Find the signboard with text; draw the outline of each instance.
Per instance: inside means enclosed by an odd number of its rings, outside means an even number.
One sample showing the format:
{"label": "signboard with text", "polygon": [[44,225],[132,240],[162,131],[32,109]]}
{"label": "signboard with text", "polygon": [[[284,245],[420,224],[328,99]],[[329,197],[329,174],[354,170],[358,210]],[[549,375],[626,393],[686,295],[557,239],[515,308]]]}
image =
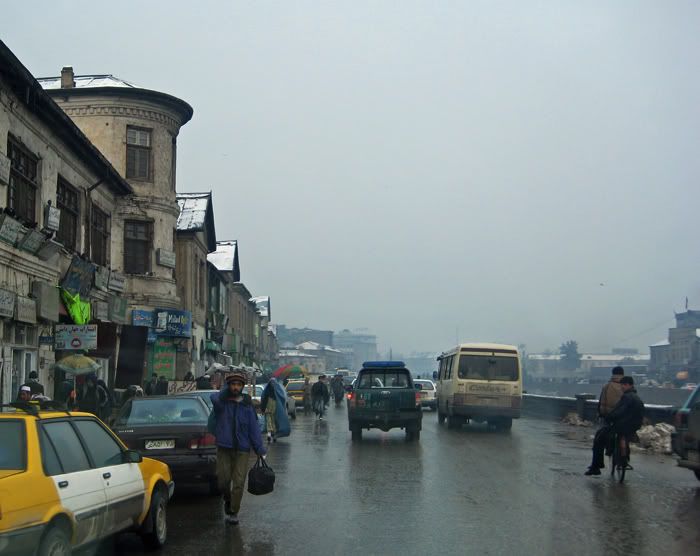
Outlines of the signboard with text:
{"label": "signboard with text", "polygon": [[37,322],[36,315],[36,301],[30,298],[21,296],[17,296],[16,301],[15,319],[20,322],[30,323],[33,324]]}
{"label": "signboard with text", "polygon": [[61,283],[61,287],[74,295],[79,294],[86,301],[92,287],[95,269],[95,265],[78,257],[73,257],[71,264]]}
{"label": "signboard with text", "polygon": [[92,350],[97,349],[97,325],[55,325],[55,350]]}
{"label": "signboard with text", "polygon": [[165,338],[157,338],[152,349],[151,368],[149,374],[156,373],[159,377],[163,376],[170,380],[175,379],[175,371],[176,351],[174,346],[172,340]]}
{"label": "signboard with text", "polygon": [[191,312],[187,311],[168,309],[157,309],[154,311],[155,317],[154,319],[156,332],[159,336],[186,337],[191,337],[192,319]]}
{"label": "signboard with text", "polygon": [[13,318],[14,316],[16,294],[7,290],[0,289],[0,317]]}
{"label": "signboard with text", "polygon": [[127,324],[126,312],[127,308],[127,302],[126,298],[114,295],[115,296],[110,296],[108,303],[108,320],[117,324]]}

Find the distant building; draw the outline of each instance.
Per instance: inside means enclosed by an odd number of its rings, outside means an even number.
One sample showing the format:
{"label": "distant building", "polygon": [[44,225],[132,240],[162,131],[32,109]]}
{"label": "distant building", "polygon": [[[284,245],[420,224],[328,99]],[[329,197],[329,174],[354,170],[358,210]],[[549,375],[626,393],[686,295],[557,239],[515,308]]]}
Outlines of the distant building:
{"label": "distant building", "polygon": [[307,341],[314,342],[324,345],[334,346],[334,335],[333,331],[327,330],[320,330],[308,328],[290,328],[280,323],[277,327],[277,338],[280,346],[284,346],[291,347]]}
{"label": "distant building", "polygon": [[525,365],[529,378],[589,378],[599,376],[600,368],[609,369],[615,366],[620,365],[626,368],[629,366],[634,367],[635,374],[646,371],[651,356],[642,354],[631,355],[621,354],[583,354],[581,357],[579,368],[574,371],[564,369],[561,364],[562,355],[558,354],[527,354]]}
{"label": "distant building", "polygon": [[352,355],[352,369],[357,370],[361,368],[363,362],[378,359],[377,343],[377,339],[375,335],[369,334],[362,330],[358,330],[352,331],[345,329],[334,334],[334,347]]}
{"label": "distant building", "polygon": [[411,371],[413,376],[415,377],[419,375],[423,378],[432,379],[433,372],[437,370],[437,353],[413,353],[402,358],[406,365]]}
{"label": "distant building", "polygon": [[700,380],[700,311],[689,310],[683,313],[676,314],[676,327],[668,329],[668,338],[650,346],[651,357],[650,364],[651,371],[667,375],[667,378],[673,378],[678,372],[688,371],[688,380],[696,381]]}
{"label": "distant building", "polygon": [[352,359],[351,355],[333,347],[313,342],[304,342],[296,346],[297,350],[317,357],[324,360],[324,366],[326,371],[330,373],[338,369],[348,368],[352,363]]}

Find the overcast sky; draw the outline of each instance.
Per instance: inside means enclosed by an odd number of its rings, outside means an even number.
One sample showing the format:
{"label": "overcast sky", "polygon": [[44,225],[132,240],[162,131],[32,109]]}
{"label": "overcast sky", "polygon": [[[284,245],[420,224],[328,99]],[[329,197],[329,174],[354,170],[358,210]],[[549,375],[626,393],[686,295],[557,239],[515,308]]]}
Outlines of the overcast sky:
{"label": "overcast sky", "polygon": [[526,343],[530,351],[555,348],[565,339],[577,339],[583,351],[604,351],[621,345],[641,348],[661,339],[688,295],[691,307],[700,308],[699,194],[700,158],[700,4],[692,1],[414,2],[121,2],[17,2],[2,6],[1,38],[36,76],[57,75],[62,65],[73,65],[77,74],[110,73],[145,87],[174,94],[194,106],[194,119],[180,131],[178,158],[179,191],[213,191],[218,239],[239,239],[243,280],[254,295],[271,295],[274,322],[332,329],[366,327],[379,336],[381,348],[397,351],[441,351],[459,339]]}

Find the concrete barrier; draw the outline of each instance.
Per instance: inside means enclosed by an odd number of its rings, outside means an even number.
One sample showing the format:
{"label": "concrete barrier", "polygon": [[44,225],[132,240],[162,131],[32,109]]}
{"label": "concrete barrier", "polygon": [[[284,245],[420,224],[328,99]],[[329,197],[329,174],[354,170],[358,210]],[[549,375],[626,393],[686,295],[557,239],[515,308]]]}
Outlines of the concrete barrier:
{"label": "concrete barrier", "polygon": [[[523,394],[522,415],[531,417],[560,420],[570,413],[576,413],[583,419],[593,422],[597,422],[597,408],[598,400],[587,395],[579,395],[575,398],[571,397],[562,397],[531,394]],[[662,423],[673,424],[673,406],[665,405],[645,404],[645,417],[651,424]]]}

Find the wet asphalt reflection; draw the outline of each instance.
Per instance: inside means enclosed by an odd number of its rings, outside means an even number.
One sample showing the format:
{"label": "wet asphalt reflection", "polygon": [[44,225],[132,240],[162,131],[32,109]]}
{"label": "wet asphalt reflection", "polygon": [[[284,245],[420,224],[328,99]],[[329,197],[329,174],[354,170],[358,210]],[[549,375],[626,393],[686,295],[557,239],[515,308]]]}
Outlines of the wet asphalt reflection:
{"label": "wet asphalt reflection", "polygon": [[[208,495],[206,487],[177,485],[176,494],[169,507],[169,540],[161,555],[306,554],[494,554],[700,554],[700,484],[691,472],[676,467],[671,457],[636,455],[625,485],[618,485],[606,475],[589,479],[582,474],[590,459],[590,449],[585,442],[568,438],[567,426],[546,421],[523,419],[515,422],[510,433],[498,433],[477,424],[453,431],[438,425],[434,412],[425,412],[420,442],[406,442],[403,431],[365,431],[361,443],[351,443],[345,407],[330,407],[325,421],[301,414],[292,424],[292,435],[271,446],[268,461],[277,474],[275,492],[262,497],[244,496],[239,526],[224,525],[220,499]],[[138,538],[125,534],[117,540],[116,553],[129,554],[144,552]]]}

